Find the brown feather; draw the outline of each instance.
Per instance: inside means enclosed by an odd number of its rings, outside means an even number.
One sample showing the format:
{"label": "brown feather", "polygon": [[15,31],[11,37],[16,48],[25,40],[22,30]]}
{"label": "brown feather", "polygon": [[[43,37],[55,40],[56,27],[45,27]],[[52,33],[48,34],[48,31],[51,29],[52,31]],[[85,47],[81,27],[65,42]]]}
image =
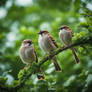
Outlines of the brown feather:
{"label": "brown feather", "polygon": [[54,63],[53,61],[56,71],[58,72],[61,72],[62,70],[58,63],[56,59],[56,56],[54,56],[53,59]]}
{"label": "brown feather", "polygon": [[48,34],[54,45],[58,48],[58,46],[54,38],[49,34]]}
{"label": "brown feather", "polygon": [[[47,39],[45,39],[46,44],[49,49],[49,54],[52,54],[53,50],[56,50],[54,49],[58,48],[58,46],[55,40],[50,34],[48,31],[40,31],[40,35],[41,34],[45,33],[43,34],[46,35]],[[61,71],[61,69],[57,61],[55,55],[53,58],[54,63],[53,61],[56,71],[59,72]]]}
{"label": "brown feather", "polygon": [[36,57],[36,63],[38,63],[38,59],[36,51],[34,47],[33,46],[34,50],[34,53]]}
{"label": "brown feather", "polygon": [[74,36],[71,29],[70,28],[70,27],[66,25],[63,25],[59,28],[64,28],[65,29],[71,33],[72,37]]}
{"label": "brown feather", "polygon": [[45,30],[40,32],[43,32],[41,33],[48,34],[49,37],[52,41],[54,45],[58,48],[58,46],[55,40],[50,34],[48,31]]}
{"label": "brown feather", "polygon": [[76,53],[75,48],[71,48],[73,54],[75,59],[76,63],[80,63],[80,61]]}

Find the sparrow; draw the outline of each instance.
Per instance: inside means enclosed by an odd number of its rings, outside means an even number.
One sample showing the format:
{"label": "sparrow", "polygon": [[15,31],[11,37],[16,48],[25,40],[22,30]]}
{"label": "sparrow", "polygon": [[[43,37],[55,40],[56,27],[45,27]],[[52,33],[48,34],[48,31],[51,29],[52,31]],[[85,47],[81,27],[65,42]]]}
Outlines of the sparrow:
{"label": "sparrow", "polygon": [[[69,46],[72,45],[72,39],[73,35],[72,31],[68,26],[64,25],[59,28],[60,32],[59,33],[59,37],[61,41],[65,46]],[[77,55],[76,54],[75,48],[72,47],[71,49],[75,59],[76,63],[80,63],[80,61]]]}
{"label": "sparrow", "polygon": [[[27,65],[31,65],[33,63],[31,62],[35,62],[38,63],[38,59],[35,48],[34,48],[32,40],[28,39],[27,39],[23,41],[19,50],[19,54],[22,61],[24,63]],[[39,79],[44,79],[44,76],[40,75],[37,74],[38,79],[41,80]],[[38,71],[41,72],[41,70]]]}
{"label": "sparrow", "polygon": [[[48,54],[50,54],[51,56],[51,54],[54,50],[58,48],[58,46],[56,42],[53,37],[52,37],[48,31],[43,30],[38,33],[39,34],[38,43],[41,49]],[[52,58],[54,62],[53,61],[56,71],[59,72],[61,71],[61,69],[56,59],[56,56],[55,56]]]}

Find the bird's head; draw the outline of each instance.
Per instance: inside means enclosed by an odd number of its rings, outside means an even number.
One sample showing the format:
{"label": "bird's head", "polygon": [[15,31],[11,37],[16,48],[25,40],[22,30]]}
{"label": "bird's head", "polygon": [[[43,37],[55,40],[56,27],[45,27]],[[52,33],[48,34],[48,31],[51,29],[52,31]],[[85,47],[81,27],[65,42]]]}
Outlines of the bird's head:
{"label": "bird's head", "polygon": [[26,39],[22,42],[22,46],[31,46],[33,44],[32,40],[28,39]]}

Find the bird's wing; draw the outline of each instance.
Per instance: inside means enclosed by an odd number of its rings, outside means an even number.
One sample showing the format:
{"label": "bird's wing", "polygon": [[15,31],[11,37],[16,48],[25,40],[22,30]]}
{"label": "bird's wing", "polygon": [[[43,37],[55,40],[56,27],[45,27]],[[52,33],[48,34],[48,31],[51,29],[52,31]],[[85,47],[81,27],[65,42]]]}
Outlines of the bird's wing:
{"label": "bird's wing", "polygon": [[72,37],[75,35],[72,33],[72,29],[71,32]]}
{"label": "bird's wing", "polygon": [[74,36],[71,29],[69,29],[71,33],[69,34],[73,36],[72,37]]}
{"label": "bird's wing", "polygon": [[69,32],[72,37],[74,36],[71,29],[66,30]]}
{"label": "bird's wing", "polygon": [[33,46],[34,50],[34,53],[36,57],[36,63],[38,63],[38,59],[36,51],[34,47]]}
{"label": "bird's wing", "polygon": [[54,38],[49,34],[49,37],[55,46],[58,48],[58,46]]}

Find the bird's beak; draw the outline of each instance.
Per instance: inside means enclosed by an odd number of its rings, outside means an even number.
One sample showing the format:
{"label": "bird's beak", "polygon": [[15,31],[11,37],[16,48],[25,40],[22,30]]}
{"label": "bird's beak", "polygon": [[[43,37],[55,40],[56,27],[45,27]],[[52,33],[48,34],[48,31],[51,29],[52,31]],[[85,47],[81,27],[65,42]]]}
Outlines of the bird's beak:
{"label": "bird's beak", "polygon": [[41,34],[41,30],[40,32],[37,33],[40,34]]}
{"label": "bird's beak", "polygon": [[40,34],[40,32],[37,33]]}

